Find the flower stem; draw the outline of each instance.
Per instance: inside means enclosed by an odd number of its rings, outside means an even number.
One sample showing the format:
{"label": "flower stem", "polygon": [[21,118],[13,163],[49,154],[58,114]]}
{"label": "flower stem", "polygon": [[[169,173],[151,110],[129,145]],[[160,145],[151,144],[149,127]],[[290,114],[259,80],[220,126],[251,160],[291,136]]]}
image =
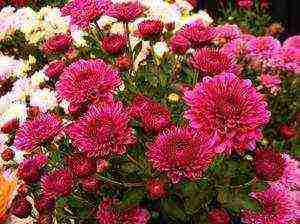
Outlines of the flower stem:
{"label": "flower stem", "polygon": [[116,185],[127,187],[142,187],[146,185],[142,182],[135,183],[131,183],[119,182],[113,179],[109,178],[99,175],[97,175],[98,178],[103,181],[106,182]]}

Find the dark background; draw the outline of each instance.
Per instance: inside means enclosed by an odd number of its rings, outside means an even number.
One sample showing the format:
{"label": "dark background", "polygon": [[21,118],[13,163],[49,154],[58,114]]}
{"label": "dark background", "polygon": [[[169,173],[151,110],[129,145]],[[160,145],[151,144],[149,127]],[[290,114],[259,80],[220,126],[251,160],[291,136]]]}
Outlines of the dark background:
{"label": "dark background", "polygon": [[[286,30],[286,32],[288,36],[298,34],[300,34],[300,0],[269,0],[270,5],[270,9],[269,9],[272,15],[275,19],[278,19],[284,23]],[[198,5],[198,9],[202,9],[206,8],[212,15],[216,15],[214,14],[217,13],[217,9],[220,4],[220,2],[230,2],[234,4],[235,0],[197,0]]]}

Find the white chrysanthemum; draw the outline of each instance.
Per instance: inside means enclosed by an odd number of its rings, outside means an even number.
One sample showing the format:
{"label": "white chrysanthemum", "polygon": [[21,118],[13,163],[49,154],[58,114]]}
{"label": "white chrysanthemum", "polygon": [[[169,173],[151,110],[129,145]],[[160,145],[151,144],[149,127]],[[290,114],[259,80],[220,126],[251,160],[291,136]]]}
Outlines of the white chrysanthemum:
{"label": "white chrysanthemum", "polygon": [[[13,103],[15,104],[6,105],[6,109],[1,115],[0,120],[0,126],[4,125],[4,124],[13,119],[17,118],[21,123],[25,121],[27,117],[27,111],[26,104],[20,103]],[[0,105],[1,108],[4,105]],[[1,110],[0,112],[1,113]]]}
{"label": "white chrysanthemum", "polygon": [[40,84],[49,79],[43,71],[37,71],[39,72],[35,72],[31,77],[31,87],[34,89],[38,89]]}
{"label": "white chrysanthemum", "polygon": [[65,113],[69,113],[68,109],[70,104],[68,101],[64,100],[62,100],[59,104],[59,106],[63,108],[65,112]]}
{"label": "white chrysanthemum", "polygon": [[213,20],[206,11],[201,10],[195,14],[184,16],[181,17],[176,24],[175,30],[177,30],[181,29],[184,25],[193,23],[194,22],[198,20],[200,20],[202,21],[208,26],[213,23]]}
{"label": "white chrysanthemum", "polygon": [[75,46],[79,47],[83,47],[87,46],[87,43],[84,37],[87,35],[84,31],[80,30],[73,30],[71,33],[71,35],[73,39]]}
{"label": "white chrysanthemum", "polygon": [[29,7],[25,7],[27,8],[22,8],[18,10],[17,10],[16,14],[17,20],[17,26],[22,32],[26,33],[34,29],[36,23],[37,25],[38,21],[38,17],[37,14],[34,10]]}
{"label": "white chrysanthemum", "polygon": [[15,33],[16,29],[16,17],[14,13],[14,10],[16,10],[12,7],[4,7],[0,12],[0,41],[2,41],[4,40]]}
{"label": "white chrysanthemum", "polygon": [[165,42],[157,42],[153,47],[154,53],[156,56],[160,58],[164,56],[164,54],[168,52],[169,50],[168,44]]}
{"label": "white chrysanthemum", "polygon": [[33,106],[38,106],[42,112],[47,112],[45,111],[50,110],[57,106],[57,98],[56,100],[55,92],[51,91],[50,90],[50,89],[45,88],[43,89],[39,89],[33,92],[30,98],[30,105]]}
{"label": "white chrysanthemum", "polygon": [[117,19],[116,18],[104,15],[105,16],[101,16],[99,20],[98,19],[97,23],[100,28],[103,28],[108,25],[111,25],[115,22],[117,22]]}
{"label": "white chrysanthemum", "polygon": [[18,79],[14,84],[12,89],[8,94],[12,96],[14,99],[14,101],[20,101],[25,102],[26,98],[26,96],[29,96],[33,90],[31,87],[30,82],[30,78],[21,78],[23,79]]}
{"label": "white chrysanthemum", "polygon": [[14,77],[22,65],[22,61],[20,60],[15,60],[13,57],[5,56],[0,55],[0,81],[8,78],[9,77],[13,76]]}
{"label": "white chrysanthemum", "polygon": [[150,6],[147,14],[149,18],[154,19],[159,19],[163,22],[166,23],[170,23],[179,21],[180,17],[181,17],[181,13],[180,9],[177,4],[167,4],[169,3],[159,1],[159,4],[154,4]]}

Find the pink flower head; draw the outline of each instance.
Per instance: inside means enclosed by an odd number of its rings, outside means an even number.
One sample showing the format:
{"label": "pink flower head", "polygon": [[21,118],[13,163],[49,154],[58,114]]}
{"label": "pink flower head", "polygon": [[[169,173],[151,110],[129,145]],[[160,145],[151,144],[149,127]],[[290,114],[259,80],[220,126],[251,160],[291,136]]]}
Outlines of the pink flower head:
{"label": "pink flower head", "polygon": [[182,55],[186,53],[187,51],[191,46],[191,44],[187,38],[183,35],[179,33],[179,34],[174,35],[170,40],[171,49],[173,53],[182,54]]}
{"label": "pink flower head", "polygon": [[264,74],[261,74],[260,79],[261,83],[267,88],[271,90],[271,92],[278,92],[280,89],[281,80],[279,76],[277,75],[271,75],[266,73],[262,73]]}
{"label": "pink flower head", "polygon": [[68,166],[69,168],[73,173],[76,177],[82,177],[89,176],[95,173],[97,168],[96,161],[90,158],[85,157],[83,154],[78,154],[80,153],[72,155],[68,158],[67,159]]}
{"label": "pink flower head", "polygon": [[46,75],[50,78],[52,78],[59,77],[62,73],[65,67],[65,65],[63,61],[61,60],[55,60],[51,62],[50,62],[46,68],[45,71]]}
{"label": "pink flower head", "polygon": [[153,143],[149,144],[147,155],[149,160],[154,168],[164,173],[166,173],[173,183],[178,183],[182,178],[187,178],[191,180],[196,180],[200,178],[208,167],[213,161],[215,154],[213,151],[212,146],[214,142],[208,138],[206,141],[198,135],[195,131],[190,128],[172,128],[161,133],[157,136]]}
{"label": "pink flower head", "polygon": [[300,71],[300,48],[288,47],[282,47],[279,52],[272,57],[269,61],[269,66],[275,69],[278,68],[278,69],[287,70],[295,73],[299,73]]}
{"label": "pink flower head", "polygon": [[238,8],[250,10],[253,4],[253,0],[236,0],[236,3]]}
{"label": "pink flower head", "polygon": [[294,36],[293,36],[289,38],[283,43],[283,47],[286,48],[293,48],[300,49],[300,35],[296,35]]}
{"label": "pink flower head", "polygon": [[41,169],[46,165],[48,160],[47,156],[43,155],[44,154],[39,154],[32,158],[27,159],[21,162],[18,168],[17,175],[18,177],[27,183],[32,183],[39,180],[41,175]]}
{"label": "pink flower head", "polygon": [[30,202],[24,197],[17,195],[12,201],[10,209],[10,213],[15,216],[21,219],[22,219],[26,218],[30,216],[32,210],[32,206]]}
{"label": "pink flower head", "polygon": [[238,73],[238,71],[237,66],[234,61],[234,57],[221,51],[216,49],[206,48],[202,48],[197,50],[195,54],[192,57],[189,62],[192,66],[194,68],[204,73],[204,75],[214,76],[219,74],[226,73]]}
{"label": "pink flower head", "polygon": [[91,23],[93,22],[107,10],[111,4],[109,0],[73,0],[66,4],[61,10],[63,16],[71,16],[71,23],[76,25],[82,28],[88,28]]}
{"label": "pink flower head", "polygon": [[222,209],[213,209],[213,210],[209,212],[208,216],[209,222],[211,224],[229,224],[230,222],[230,217],[228,213],[227,214],[226,210]]}
{"label": "pink flower head", "polygon": [[86,153],[88,157],[92,157],[99,156],[104,157],[106,156],[121,155],[127,152],[127,147],[135,142],[135,138],[133,134],[133,129],[129,126],[130,118],[126,110],[120,102],[114,102],[110,103],[105,103],[100,106],[91,106],[87,114],[78,121],[72,124],[66,131],[71,139],[73,144],[81,151]]}
{"label": "pink flower head", "polygon": [[258,212],[254,212],[248,210],[243,213],[243,222],[250,224],[287,224],[291,222],[296,220],[297,214],[295,213],[299,212],[299,207],[296,203],[295,193],[287,190],[283,186],[274,184],[269,187],[269,188],[262,192],[251,193],[252,197],[259,201],[262,207],[262,211]]}
{"label": "pink flower head", "polygon": [[42,191],[43,195],[44,195],[49,198],[55,198],[69,196],[67,195],[71,194],[74,186],[74,182],[73,177],[70,171],[66,170],[57,170],[47,175],[42,177],[41,184]]}
{"label": "pink flower head", "polygon": [[99,206],[97,214],[97,220],[99,224],[115,224],[122,223],[127,224],[131,223],[138,224],[147,224],[150,219],[150,215],[148,211],[139,207],[135,207],[129,210],[122,212],[116,211],[118,210],[114,208],[119,202],[120,201],[114,198],[106,198],[104,199],[103,199]]}
{"label": "pink flower head", "polygon": [[138,35],[144,38],[149,38],[162,33],[164,26],[164,24],[159,20],[144,20],[138,24]]}
{"label": "pink flower head", "polygon": [[165,185],[161,180],[151,179],[147,182],[147,188],[148,194],[150,198],[155,199],[164,197],[167,193],[165,187]]}
{"label": "pink flower head", "polygon": [[61,33],[57,34],[53,37],[47,40],[43,43],[42,50],[45,54],[60,53],[64,52],[68,50],[72,43],[72,38],[71,36],[67,34],[66,34]]}
{"label": "pink flower head", "polygon": [[118,54],[123,52],[121,51],[124,51],[127,45],[127,39],[125,35],[119,34],[110,34],[102,39],[101,44],[102,47],[107,53],[112,54]]}
{"label": "pink flower head", "polygon": [[253,144],[262,137],[261,128],[269,121],[270,113],[267,108],[267,103],[264,98],[256,89],[249,80],[240,79],[232,74],[226,74],[224,75],[218,75],[212,78],[208,77],[204,78],[203,83],[198,83],[194,89],[195,90],[185,92],[185,100],[190,108],[186,112],[186,118],[189,120],[192,127],[197,129],[202,136],[210,136],[213,134],[219,135],[220,141],[229,153],[231,150],[242,151],[254,145]]}
{"label": "pink flower head", "polygon": [[250,40],[247,44],[248,45],[247,49],[248,53],[248,57],[255,60],[265,60],[270,58],[278,53],[281,48],[281,45],[279,41],[270,36],[266,36],[262,37],[258,37]]}
{"label": "pink flower head", "polygon": [[137,1],[136,2],[120,3],[116,3],[111,5],[106,14],[117,19],[122,22],[130,22],[134,21],[137,17],[141,16],[144,12],[144,9],[142,5]]}
{"label": "pink flower head", "polygon": [[237,25],[225,24],[226,25],[222,25],[215,28],[215,37],[220,38],[224,38],[228,42],[232,40],[240,38],[242,36],[242,32],[241,31]]}
{"label": "pink flower head", "polygon": [[64,99],[68,101],[73,108],[77,108],[83,103],[88,100],[92,97],[108,98],[112,98],[113,93],[122,82],[118,72],[112,68],[100,59],[93,59],[85,60],[81,59],[68,66],[64,71],[60,77],[60,79],[56,85],[56,87],[60,100]]}
{"label": "pink flower head", "polygon": [[147,97],[140,95],[138,95],[134,100],[131,109],[131,116],[135,118],[140,120],[145,131],[151,131],[149,130],[159,131],[164,128],[168,126],[171,122],[171,114],[169,110],[165,107],[158,103],[152,100]]}
{"label": "pink flower head", "polygon": [[48,141],[52,139],[61,131],[62,125],[61,120],[57,117],[56,116],[49,113],[42,113],[33,120],[29,121],[26,121],[20,128],[17,132],[15,137],[14,144],[18,150],[30,150],[40,145],[46,141]]}
{"label": "pink flower head", "polygon": [[188,39],[191,43],[193,47],[198,48],[203,46],[212,40],[215,36],[215,28],[213,27],[207,27],[207,26],[203,21],[199,20],[189,24],[188,24],[181,29],[179,33]]}
{"label": "pink flower head", "polygon": [[11,5],[15,7],[24,7],[28,5],[29,3],[29,1],[27,0],[11,0]]}
{"label": "pink flower head", "polygon": [[295,138],[297,135],[297,129],[286,124],[284,124],[280,126],[280,133],[282,137],[286,140],[289,140]]}

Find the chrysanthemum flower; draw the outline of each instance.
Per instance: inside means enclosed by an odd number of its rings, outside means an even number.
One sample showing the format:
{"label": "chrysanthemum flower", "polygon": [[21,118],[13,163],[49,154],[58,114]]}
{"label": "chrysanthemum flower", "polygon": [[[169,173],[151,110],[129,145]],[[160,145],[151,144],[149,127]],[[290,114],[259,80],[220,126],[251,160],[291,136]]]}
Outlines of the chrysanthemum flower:
{"label": "chrysanthemum flower", "polygon": [[58,34],[57,34],[51,38],[45,41],[45,43],[43,43],[42,50],[45,54],[60,53],[64,52],[68,50],[72,43],[72,38],[70,35],[62,33]]}
{"label": "chrysanthemum flower", "polygon": [[300,35],[296,35],[294,36],[293,36],[289,38],[283,43],[283,47],[288,48],[293,48],[300,49]]}
{"label": "chrysanthemum flower", "polygon": [[132,104],[131,111],[131,116],[141,121],[142,125],[143,128],[147,131],[151,130],[158,131],[168,126],[171,122],[171,114],[169,110],[158,103],[152,100],[147,97],[141,95],[137,95],[139,96],[136,96]]}
{"label": "chrysanthemum flower", "polygon": [[56,170],[49,174],[42,177],[41,184],[42,194],[50,198],[50,197],[55,198],[67,196],[72,192],[74,186],[74,182],[73,177],[70,171],[66,170]]}
{"label": "chrysanthemum flower", "polygon": [[147,182],[147,189],[149,197],[153,199],[161,198],[165,196],[167,192],[166,193],[165,186],[165,185],[161,180],[151,179]]}
{"label": "chrysanthemum flower", "polygon": [[225,24],[226,25],[221,25],[216,27],[215,30],[215,37],[218,38],[222,38],[226,39],[226,42],[228,42],[232,40],[240,38],[242,36],[242,32],[241,31],[237,25]]}
{"label": "chrysanthemum flower", "polygon": [[13,192],[15,191],[17,185],[17,181],[13,180],[8,180],[1,172],[0,177],[0,184],[1,188],[0,193],[0,223],[3,222],[4,224],[7,217],[9,206],[13,196]]}
{"label": "chrysanthemum flower", "polygon": [[258,37],[251,40],[247,43],[247,45],[248,57],[255,60],[264,60],[269,59],[277,53],[281,49],[281,45],[279,41],[270,36],[266,36],[262,37]]}
{"label": "chrysanthemum flower", "polygon": [[72,141],[72,143],[81,151],[86,153],[88,157],[101,156],[101,157],[117,155],[122,155],[127,151],[127,147],[135,142],[135,139],[133,133],[133,129],[129,126],[130,118],[127,112],[120,102],[113,102],[111,103],[106,103],[99,106],[91,106],[87,114],[78,121],[70,125],[67,132]]}
{"label": "chrysanthemum flower", "polygon": [[60,99],[68,101],[72,107],[77,108],[83,103],[91,97],[106,97],[111,98],[114,91],[120,86],[122,82],[117,71],[113,69],[103,61],[100,59],[92,59],[86,60],[80,59],[69,66],[65,69],[58,82],[56,86],[57,91]]}
{"label": "chrysanthemum flower", "polygon": [[250,10],[253,4],[253,0],[236,0],[236,4],[238,8]]}
{"label": "chrysanthemum flower", "polygon": [[286,70],[296,73],[299,73],[300,71],[300,47],[299,49],[292,47],[283,47],[271,58],[268,61],[268,66],[272,68]]}
{"label": "chrysanthemum flower", "polygon": [[41,171],[43,167],[47,164],[48,159],[47,156],[46,156],[42,154],[39,154],[35,156],[35,157],[27,159],[21,162],[18,168],[17,175],[18,177],[27,183],[31,183],[39,180],[41,175]]}
{"label": "chrysanthemum flower", "polygon": [[65,65],[63,61],[61,60],[55,60],[51,62],[50,62],[45,69],[45,74],[50,78],[52,78],[59,77],[62,73],[65,67]]}
{"label": "chrysanthemum flower", "polygon": [[149,38],[162,33],[164,26],[164,24],[159,20],[144,20],[138,24],[138,35],[144,38]]}
{"label": "chrysanthemum flower", "polygon": [[215,49],[206,48],[202,48],[198,50],[197,50],[195,54],[192,57],[189,62],[192,66],[194,68],[204,73],[204,75],[215,76],[213,75],[218,75],[222,73],[232,73],[236,74],[239,73],[238,68],[234,61],[234,57],[219,50]]}
{"label": "chrysanthemum flower", "polygon": [[170,43],[171,49],[173,53],[184,54],[185,54],[190,47],[191,47],[191,43],[189,41],[185,36],[180,34],[176,34],[170,39]]}
{"label": "chrysanthemum flower", "polygon": [[97,214],[97,220],[99,224],[112,224],[125,223],[144,224],[148,223],[149,219],[150,219],[150,215],[148,211],[139,207],[135,207],[129,210],[124,212],[120,212],[115,209],[114,206],[120,201],[114,198],[106,198],[104,199],[103,199],[99,206]]}
{"label": "chrysanthemum flower", "polygon": [[208,216],[209,222],[211,224],[229,224],[230,222],[230,217],[228,213],[227,214],[226,210],[222,209],[213,209],[213,210],[209,212]]}
{"label": "chrysanthemum flower", "polygon": [[142,5],[137,1],[136,2],[120,3],[116,3],[111,5],[109,9],[108,9],[106,13],[107,15],[115,18],[122,22],[131,22],[144,13],[144,9]]}
{"label": "chrysanthemum flower", "polygon": [[11,206],[11,214],[21,219],[26,218],[30,215],[32,210],[32,206],[30,202],[24,197],[17,195],[13,200]]}
{"label": "chrysanthemum flower", "polygon": [[262,75],[261,73],[260,79],[261,83],[267,88],[271,90],[271,92],[275,93],[279,91],[280,90],[280,86],[281,82],[280,76],[276,75],[266,74],[268,73],[263,73]]}
{"label": "chrysanthemum flower", "polygon": [[208,77],[204,78],[203,82],[197,84],[194,90],[185,92],[185,100],[190,107],[186,112],[186,118],[189,120],[192,127],[197,129],[201,135],[209,137],[213,134],[219,135],[220,141],[228,153],[232,150],[240,151],[240,152],[254,145],[256,141],[262,137],[261,128],[269,121],[270,113],[267,108],[267,103],[262,95],[252,86],[250,81],[240,79],[232,74],[228,74],[224,75],[219,75],[212,78]]}
{"label": "chrysanthemum flower", "polygon": [[39,115],[33,120],[31,121],[26,121],[20,128],[17,132],[15,137],[14,144],[18,150],[29,150],[33,149],[38,146],[39,146],[46,141],[53,139],[61,130],[62,126],[61,121],[59,118],[54,115],[48,113],[44,113]]}
{"label": "chrysanthemum flower", "polygon": [[207,139],[205,140],[198,135],[195,131],[190,128],[172,128],[161,133],[157,136],[153,143],[149,144],[147,155],[149,160],[154,168],[164,173],[166,173],[173,183],[178,183],[181,179],[186,178],[193,180],[199,179],[213,160],[215,155],[211,146],[214,144],[214,139]]}
{"label": "chrysanthemum flower", "polygon": [[101,44],[101,45],[104,50],[105,51],[110,54],[118,54],[125,50],[125,49],[127,45],[127,39],[125,35],[117,34],[110,34],[102,39]]}
{"label": "chrysanthemum flower", "polygon": [[295,138],[297,135],[297,130],[293,127],[290,126],[286,124],[284,124],[280,126],[280,133],[282,137],[286,140],[289,140]]}
{"label": "chrysanthemum flower", "polygon": [[96,161],[90,158],[85,157],[83,154],[75,154],[68,158],[67,159],[68,166],[73,173],[78,177],[82,177],[89,176],[96,172],[97,167],[96,165]]}
{"label": "chrysanthemum flower", "polygon": [[73,0],[66,4],[61,10],[63,16],[67,16],[70,15],[71,17],[71,23],[76,25],[82,28],[88,28],[90,24],[94,21],[100,16],[109,8],[110,2],[109,0]]}
{"label": "chrysanthemum flower", "polygon": [[276,185],[274,184],[264,191],[260,192],[251,193],[251,196],[260,202],[262,207],[262,212],[245,211],[243,215],[243,222],[250,224],[287,224],[293,222],[291,221],[296,221],[297,212],[299,212],[299,207],[296,203],[295,192],[288,191],[286,188],[280,185]]}

